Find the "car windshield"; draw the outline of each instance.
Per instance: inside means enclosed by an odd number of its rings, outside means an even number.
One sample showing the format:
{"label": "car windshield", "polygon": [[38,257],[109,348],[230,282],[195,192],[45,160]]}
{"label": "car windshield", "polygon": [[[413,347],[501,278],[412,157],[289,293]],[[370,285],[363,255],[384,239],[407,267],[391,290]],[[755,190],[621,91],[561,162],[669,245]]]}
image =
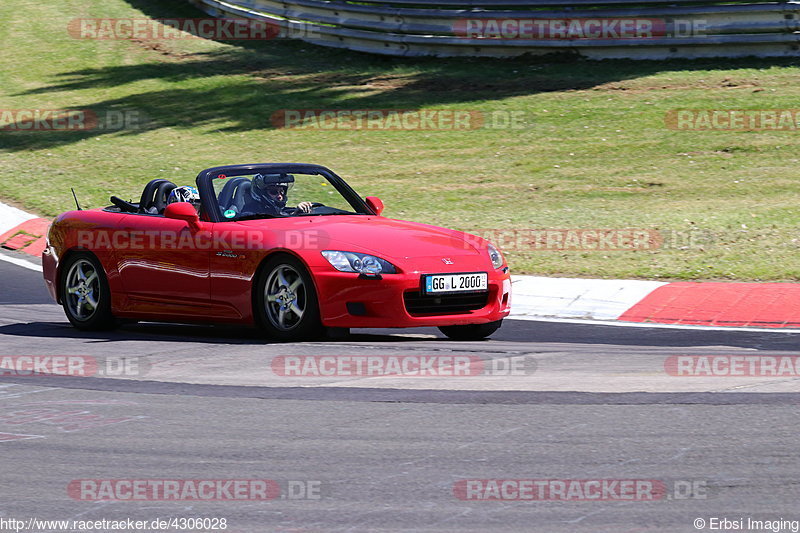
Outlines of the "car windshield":
{"label": "car windshield", "polygon": [[222,220],[242,220],[258,218],[274,218],[298,216],[326,216],[346,214],[359,214],[356,209],[324,176],[317,174],[275,172],[222,174],[211,180],[217,200]]}

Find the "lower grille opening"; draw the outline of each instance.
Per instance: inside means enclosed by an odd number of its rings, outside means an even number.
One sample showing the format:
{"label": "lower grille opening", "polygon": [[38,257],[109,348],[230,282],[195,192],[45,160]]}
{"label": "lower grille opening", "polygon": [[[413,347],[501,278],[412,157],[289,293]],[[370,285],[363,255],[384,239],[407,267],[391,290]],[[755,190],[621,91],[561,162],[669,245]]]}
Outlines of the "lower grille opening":
{"label": "lower grille opening", "polygon": [[487,304],[489,292],[458,294],[447,294],[425,295],[418,292],[408,292],[404,293],[404,301],[407,312],[412,315],[454,314],[461,313],[465,313],[483,308]]}
{"label": "lower grille opening", "polygon": [[346,307],[349,314],[356,316],[363,316],[367,314],[366,307],[363,302],[347,302]]}

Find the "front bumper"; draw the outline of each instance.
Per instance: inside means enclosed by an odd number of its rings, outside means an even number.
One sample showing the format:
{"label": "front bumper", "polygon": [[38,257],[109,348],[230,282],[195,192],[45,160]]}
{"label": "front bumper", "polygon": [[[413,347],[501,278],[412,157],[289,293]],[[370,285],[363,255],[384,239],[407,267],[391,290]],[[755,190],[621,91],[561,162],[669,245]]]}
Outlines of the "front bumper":
{"label": "front bumper", "polygon": [[440,313],[433,305],[420,312],[410,312],[403,295],[419,293],[422,273],[386,274],[380,279],[360,279],[357,274],[326,270],[313,270],[318,293],[322,324],[329,327],[364,328],[397,328],[481,324],[501,320],[510,313],[511,297],[511,285],[510,274],[497,271],[489,272],[488,293],[484,304],[475,309],[452,312],[445,303]]}

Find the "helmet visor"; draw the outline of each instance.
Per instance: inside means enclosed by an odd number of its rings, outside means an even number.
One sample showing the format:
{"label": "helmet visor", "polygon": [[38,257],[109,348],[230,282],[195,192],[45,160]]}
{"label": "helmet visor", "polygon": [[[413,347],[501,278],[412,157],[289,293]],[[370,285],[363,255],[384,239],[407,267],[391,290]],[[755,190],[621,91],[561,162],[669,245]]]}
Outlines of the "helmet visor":
{"label": "helmet visor", "polygon": [[284,184],[266,184],[263,190],[268,194],[272,196],[277,196],[281,195],[285,197],[288,191],[288,186]]}

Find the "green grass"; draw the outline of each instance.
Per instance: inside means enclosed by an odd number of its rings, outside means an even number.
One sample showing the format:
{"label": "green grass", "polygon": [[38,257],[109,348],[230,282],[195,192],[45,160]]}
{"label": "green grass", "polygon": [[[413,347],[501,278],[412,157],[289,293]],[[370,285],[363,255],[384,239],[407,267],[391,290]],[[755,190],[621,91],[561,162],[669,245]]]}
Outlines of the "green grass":
{"label": "green grass", "polygon": [[[180,184],[192,183],[199,169],[223,164],[276,161],[320,163],[332,168],[364,195],[379,195],[387,205],[385,215],[466,230],[514,231],[547,228],[643,228],[698,237],[687,245],[644,251],[562,251],[508,250],[514,273],[618,278],[800,280],[798,132],[688,132],[665,128],[664,114],[675,108],[718,109],[796,108],[800,91],[800,60],[762,59],[656,62],[459,59],[408,59],[371,56],[285,41],[224,43],[199,40],[149,42],[72,40],[66,25],[77,17],[202,17],[180,0],[7,0],[0,5],[0,109],[41,108],[54,109],[135,110],[150,119],[143,128],[111,132],[0,132],[0,197],[48,217],[72,207],[69,187],[74,185],[82,202],[94,207],[107,205],[109,194],[135,198],[148,179],[165,176]],[[287,108],[523,110],[528,118],[524,129],[481,129],[470,131],[334,131],[273,129],[269,119],[274,111]]]}

